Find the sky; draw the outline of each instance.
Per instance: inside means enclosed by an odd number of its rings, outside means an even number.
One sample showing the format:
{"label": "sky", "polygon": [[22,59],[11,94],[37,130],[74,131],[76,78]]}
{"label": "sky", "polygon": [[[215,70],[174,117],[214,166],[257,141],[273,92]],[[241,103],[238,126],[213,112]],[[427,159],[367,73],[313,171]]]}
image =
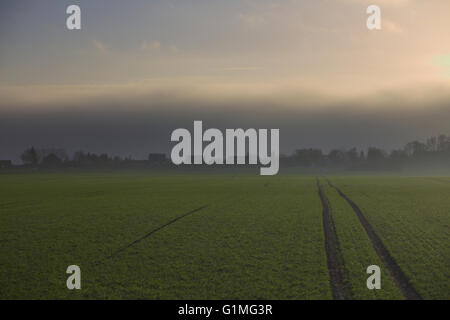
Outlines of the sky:
{"label": "sky", "polygon": [[[51,1],[11,0],[0,3],[0,158],[18,161],[21,151],[30,145],[41,147],[64,147],[70,152],[80,149],[143,158],[149,152],[169,152],[171,147],[170,132],[179,127],[192,128],[192,120],[203,120],[205,127],[232,128],[238,127],[280,128],[281,152],[288,153],[301,147],[341,148],[377,146],[388,148],[398,147],[409,141],[441,133],[450,134],[450,2],[446,0],[284,0],[167,0],[161,1],[141,0]],[[366,9],[372,3],[381,7],[382,30],[371,31],[366,28]],[[81,30],[66,30],[66,7],[75,3],[81,7]]]}

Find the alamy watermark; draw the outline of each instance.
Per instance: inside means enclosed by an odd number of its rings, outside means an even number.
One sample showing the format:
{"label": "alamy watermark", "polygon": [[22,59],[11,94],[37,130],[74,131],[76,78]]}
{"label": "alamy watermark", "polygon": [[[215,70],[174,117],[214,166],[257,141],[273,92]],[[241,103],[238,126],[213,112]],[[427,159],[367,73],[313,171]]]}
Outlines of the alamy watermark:
{"label": "alamy watermark", "polygon": [[81,289],[81,270],[79,266],[75,265],[69,265],[65,273],[70,274],[66,282],[66,285],[69,290],[80,289]]}
{"label": "alamy watermark", "polygon": [[77,5],[71,5],[67,7],[66,12],[69,15],[66,20],[66,26],[68,30],[80,30],[81,28],[81,8]]}
{"label": "alamy watermark", "polygon": [[[69,5],[66,9],[66,14],[70,15],[66,19],[66,26],[68,30],[81,30],[81,10],[80,6],[76,5]],[[367,18],[366,25],[369,30],[381,30],[381,8],[377,5],[372,5],[368,6],[365,13],[371,15]]]}
{"label": "alamy watermark", "polygon": [[[252,165],[261,164],[260,175],[274,175],[278,173],[279,169],[279,129],[246,129],[225,129],[225,136],[219,129],[211,128],[203,132],[203,125],[202,121],[194,121],[193,137],[188,129],[181,128],[177,129],[172,132],[171,137],[171,142],[178,142],[173,148],[171,154],[171,159],[174,164],[178,165],[182,164],[209,165],[221,165],[248,164]],[[270,132],[270,142],[267,138]],[[208,144],[203,148],[205,142]]]}
{"label": "alamy watermark", "polygon": [[366,24],[367,28],[370,30],[381,30],[381,10],[379,6],[375,5],[371,5],[367,7],[366,13],[370,15],[367,19]]}
{"label": "alamy watermark", "polygon": [[366,281],[366,285],[369,290],[377,289],[381,289],[381,271],[379,266],[375,265],[371,265],[367,267],[366,273],[370,275]]}

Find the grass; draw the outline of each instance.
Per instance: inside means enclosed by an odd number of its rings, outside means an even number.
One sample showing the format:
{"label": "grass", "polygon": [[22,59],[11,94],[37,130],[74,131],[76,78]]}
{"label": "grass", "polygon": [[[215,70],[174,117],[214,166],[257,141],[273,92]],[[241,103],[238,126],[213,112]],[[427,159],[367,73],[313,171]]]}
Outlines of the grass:
{"label": "grass", "polygon": [[[87,174],[50,173],[46,174],[3,174],[0,183],[0,299],[331,299],[322,225],[322,209],[314,177],[302,175],[268,177],[231,174],[227,175],[124,173],[91,173]],[[448,180],[363,177],[332,177],[333,181],[360,206],[392,254],[425,298],[449,298],[449,200],[445,197],[450,187]],[[335,191],[326,187],[344,260],[343,264],[354,299],[401,298],[382,266],[351,209]],[[382,291],[367,291],[365,268],[371,263],[382,267]],[[72,264],[81,266],[82,289],[70,291],[66,287],[66,267]],[[183,218],[121,251],[117,251],[171,220],[203,205],[207,207]]]}
{"label": "grass", "polygon": [[355,177],[338,177],[331,180],[337,185],[359,206],[389,251],[421,296],[426,299],[450,299],[450,229],[450,182],[449,178],[405,177]]}
{"label": "grass", "polygon": [[[341,197],[335,189],[329,186],[327,182],[322,179],[322,185],[330,205],[335,225],[337,236],[342,257],[342,265],[344,281],[351,298],[356,299],[403,299],[402,294],[396,286],[390,274],[378,256],[357,216],[353,211],[349,204]],[[366,284],[367,277],[366,270],[369,265],[376,265],[381,268],[382,290],[368,290]]]}
{"label": "grass", "polygon": [[[319,210],[312,179],[285,179],[265,182],[261,177],[122,175],[85,175],[51,174],[42,175],[4,176],[0,192],[8,198],[2,198],[1,235],[2,246],[0,287],[2,298],[218,298],[286,298],[330,298]],[[188,216],[111,258],[105,259],[112,253],[173,218],[205,204],[207,208]],[[69,264],[78,264],[82,271],[82,291],[70,291],[65,287],[66,269]]]}

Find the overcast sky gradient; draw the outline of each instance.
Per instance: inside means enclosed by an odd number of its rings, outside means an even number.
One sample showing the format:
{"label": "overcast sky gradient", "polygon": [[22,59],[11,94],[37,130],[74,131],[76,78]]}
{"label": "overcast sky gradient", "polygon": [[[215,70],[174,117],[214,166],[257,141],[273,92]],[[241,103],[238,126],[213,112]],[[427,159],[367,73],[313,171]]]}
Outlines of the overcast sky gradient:
{"label": "overcast sky gradient", "polygon": [[[21,150],[30,145],[41,147],[64,147],[70,152],[80,149],[143,158],[150,152],[167,152],[171,149],[170,132],[179,127],[192,128],[192,120],[203,120],[205,127],[231,128],[235,127],[280,128],[280,141],[282,152],[288,153],[299,147],[365,147],[373,145],[388,148],[398,147],[409,141],[441,133],[450,134],[450,0],[315,0],[293,1],[243,0],[85,1],[42,0],[38,1],[11,0],[0,3],[0,158],[18,161]],[[71,4],[79,4],[82,11],[82,31],[70,31],[65,28],[66,7]],[[366,7],[372,3],[380,5],[382,12],[382,31],[369,31],[366,27]]]}

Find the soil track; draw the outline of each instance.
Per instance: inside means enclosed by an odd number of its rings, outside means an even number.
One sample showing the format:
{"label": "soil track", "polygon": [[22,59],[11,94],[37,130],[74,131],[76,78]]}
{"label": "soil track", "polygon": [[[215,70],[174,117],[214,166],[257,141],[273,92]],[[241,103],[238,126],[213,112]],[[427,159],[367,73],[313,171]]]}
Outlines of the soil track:
{"label": "soil track", "polygon": [[200,207],[192,210],[182,215],[177,217],[162,225],[152,230],[143,236],[139,238],[127,245],[119,249],[109,256],[106,258],[111,258],[121,252],[134,245],[150,236],[160,230],[168,226],[185,217],[189,215],[199,211],[207,207],[208,207],[208,205],[204,205]]}
{"label": "soil track", "polygon": [[421,296],[417,292],[411,284],[409,280],[389,252],[368,221],[363,214],[359,207],[337,187],[332,184],[330,180],[326,179],[329,185],[337,191],[342,198],[344,198],[356,214],[361,224],[365,230],[376,252],[387,268],[397,286],[401,291],[405,298],[409,300],[421,300]]}
{"label": "soil track", "polygon": [[316,178],[318,190],[318,193],[322,203],[323,215],[323,227],[325,239],[325,248],[331,288],[333,299],[338,300],[342,300],[349,299],[349,295],[346,291],[340,266],[340,249],[334,223],[329,206],[328,200],[323,191],[319,179]]}

